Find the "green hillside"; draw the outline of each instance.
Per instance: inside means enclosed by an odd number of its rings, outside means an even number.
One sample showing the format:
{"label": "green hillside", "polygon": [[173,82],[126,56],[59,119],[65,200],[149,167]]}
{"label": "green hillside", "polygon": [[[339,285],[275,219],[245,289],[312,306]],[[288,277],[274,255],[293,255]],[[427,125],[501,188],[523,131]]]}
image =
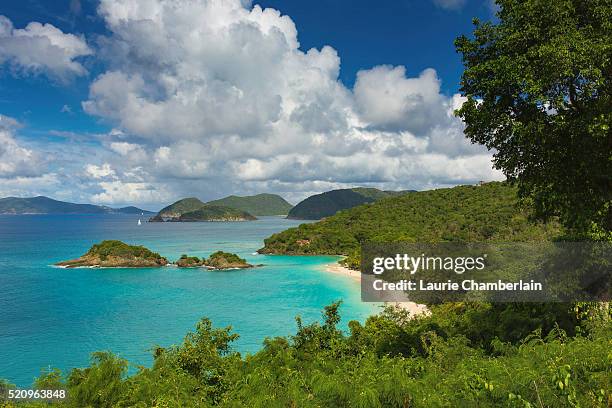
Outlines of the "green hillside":
{"label": "green hillside", "polygon": [[205,205],[202,201],[194,197],[182,199],[160,210],[156,217],[171,218],[176,218],[180,217],[184,213],[194,211],[200,208]]}
{"label": "green hillside", "polygon": [[207,202],[206,205],[212,205],[225,206],[244,211],[256,216],[287,215],[293,206],[281,197],[279,195],[265,193],[252,196],[237,196],[233,195],[220,199]]}
{"label": "green hillside", "polygon": [[[149,221],[158,222],[167,219],[182,221],[192,221],[196,218],[201,218],[198,220],[208,220],[217,217],[224,218],[236,218],[255,219],[254,215],[286,215],[292,206],[280,196],[272,194],[259,194],[252,196],[230,196],[220,199],[204,203],[200,199],[193,197],[182,199],[164,208],[154,217]],[[208,210],[198,212],[197,214],[191,214],[187,215],[187,213],[193,213],[208,207]]]}
{"label": "green hillside", "polygon": [[307,198],[299,203],[289,211],[288,218],[293,219],[297,219],[316,220],[333,215],[338,211],[351,208],[363,204],[373,202],[386,197],[394,196],[406,193],[407,192],[384,191],[373,188],[355,188],[351,189],[344,189],[334,190],[311,196]]}
{"label": "green hillside", "polygon": [[247,212],[224,206],[205,205],[194,211],[185,212],[178,217],[175,221],[186,222],[209,221],[246,221],[255,220],[257,218]]}
{"label": "green hillside", "polygon": [[515,188],[505,183],[494,182],[479,186],[461,186],[453,188],[411,193],[382,199],[376,202],[346,210],[316,223],[301,225],[273,235],[265,240],[265,246],[259,252],[277,254],[336,254],[350,256],[354,267],[357,261],[356,256],[361,242],[386,242],[401,241],[408,242],[463,241],[523,241],[547,239],[561,232],[557,223],[535,224],[528,221],[529,212],[518,208]]}
{"label": "green hillside", "polygon": [[0,214],[11,214],[15,215],[24,214],[129,214],[150,213],[150,212],[133,206],[118,208],[89,204],[79,204],[55,200],[44,196],[23,198],[17,197],[8,197],[0,199]]}

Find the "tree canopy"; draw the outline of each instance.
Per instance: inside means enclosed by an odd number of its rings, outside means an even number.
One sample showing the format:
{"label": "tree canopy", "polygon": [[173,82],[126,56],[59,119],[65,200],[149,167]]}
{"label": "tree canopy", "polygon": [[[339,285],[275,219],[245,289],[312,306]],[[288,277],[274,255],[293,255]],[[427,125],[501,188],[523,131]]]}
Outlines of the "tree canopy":
{"label": "tree canopy", "polygon": [[466,135],[473,141],[494,150],[494,164],[512,181],[518,182],[520,196],[534,203],[537,217],[560,216],[563,223],[578,235],[609,239],[612,232],[612,135],[610,131],[612,114],[612,0],[498,0],[499,10],[497,23],[475,21],[473,36],[461,36],[456,41],[457,51],[462,54],[465,70],[462,77],[461,91],[468,99],[456,113],[466,122]]}

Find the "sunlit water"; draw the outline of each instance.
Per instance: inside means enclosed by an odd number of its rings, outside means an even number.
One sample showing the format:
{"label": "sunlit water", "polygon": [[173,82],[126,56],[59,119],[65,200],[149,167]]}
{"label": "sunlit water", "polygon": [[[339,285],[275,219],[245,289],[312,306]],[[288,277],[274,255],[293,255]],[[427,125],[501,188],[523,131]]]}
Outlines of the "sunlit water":
{"label": "sunlit water", "polygon": [[[42,368],[57,367],[63,370],[88,365],[91,351],[110,350],[136,364],[150,365],[151,361],[150,349],[156,345],[166,346],[178,343],[200,318],[206,316],[217,326],[231,325],[240,336],[234,347],[240,352],[256,352],[266,337],[292,334],[295,330],[295,316],[299,315],[308,322],[320,319],[322,307],[335,300],[342,299],[343,328],[349,320],[363,320],[377,310],[377,306],[360,302],[359,284],[346,277],[325,272],[324,265],[335,261],[334,257],[299,257],[254,255],[255,251],[263,245],[263,238],[300,223],[278,217],[266,217],[254,222],[202,223],[137,223],[138,217],[123,215],[28,215],[24,216],[0,216],[0,376],[20,386],[29,386]],[[174,261],[183,253],[204,257],[217,250],[235,252],[254,264],[266,264],[262,268],[217,272],[169,267],[145,269],[63,269],[50,266],[55,262],[80,256],[93,244],[104,239],[116,239],[145,246]]]}

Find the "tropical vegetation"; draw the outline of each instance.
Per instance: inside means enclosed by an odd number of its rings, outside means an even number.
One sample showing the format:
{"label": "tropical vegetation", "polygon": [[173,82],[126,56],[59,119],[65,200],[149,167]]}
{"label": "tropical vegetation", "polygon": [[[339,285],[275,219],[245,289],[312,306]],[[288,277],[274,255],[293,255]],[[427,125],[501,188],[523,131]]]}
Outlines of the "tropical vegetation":
{"label": "tropical vegetation", "polygon": [[209,221],[245,221],[256,220],[256,217],[246,212],[232,208],[223,206],[218,206],[206,205],[194,211],[185,212],[173,221],[186,222]]}
{"label": "tropical vegetation", "polygon": [[[150,221],[155,222],[160,222],[165,220],[178,221],[185,221],[188,217],[190,222],[195,218],[207,218],[222,217],[226,216],[227,220],[232,220],[232,217],[254,219],[256,215],[266,216],[269,215],[286,215],[293,206],[279,196],[274,194],[259,194],[252,196],[230,196],[220,199],[207,202],[203,202],[199,199],[194,197],[186,198],[179,200],[172,204],[161,209]],[[181,219],[182,215],[186,216]]]}
{"label": "tropical vegetation", "polygon": [[190,256],[186,254],[182,254],[181,257],[174,263],[179,267],[198,267],[203,265],[204,261],[204,259],[200,259],[199,257],[195,256]]}
{"label": "tropical vegetation", "polygon": [[612,231],[612,2],[608,0],[497,0],[500,7],[497,23],[476,21],[473,36],[462,36],[456,40],[457,51],[462,55],[465,67],[460,90],[468,99],[457,112],[466,124],[465,134],[473,141],[494,150],[494,164],[512,181],[517,183],[520,196],[533,204],[536,215],[543,219],[558,217],[577,238],[584,236],[596,239],[610,239]]}
{"label": "tropical vegetation", "polygon": [[[432,306],[430,314],[411,318],[405,311],[389,308],[362,324],[350,321],[348,333],[340,330],[339,303],[325,307],[322,323],[305,323],[298,316],[296,333],[292,336],[266,339],[260,351],[252,355],[241,355],[231,345],[239,337],[229,328],[215,328],[209,319],[202,319],[178,346],[153,349],[154,362],[151,367],[137,367],[136,373],[128,375],[129,362],[108,352],[93,353],[90,367],[73,370],[65,376],[58,370],[43,373],[34,383],[37,389],[67,389],[68,400],[52,404],[58,407],[396,407],[607,407],[611,400],[612,363],[610,353],[612,342],[609,309],[561,304],[537,305],[455,303]],[[40,406],[44,403],[27,403],[19,406]]]}
{"label": "tropical vegetation", "polygon": [[[325,308],[322,322],[305,323],[298,317],[294,336],[265,339],[262,349],[253,355],[241,355],[231,345],[239,337],[229,328],[215,328],[210,320],[203,318],[179,346],[154,349],[154,364],[128,376],[128,361],[107,352],[93,353],[90,367],[74,369],[65,376],[57,370],[45,373],[33,384],[40,389],[67,388],[70,399],[56,404],[65,407],[460,407],[612,407],[612,313],[608,302],[592,303],[449,303],[429,306],[429,314],[409,316],[405,311],[389,308],[361,323],[349,322],[347,332],[341,331],[338,302]],[[495,149],[495,163],[513,183],[491,183],[480,186],[465,186],[391,197],[343,211],[320,222],[295,228],[268,238],[263,251],[271,253],[329,253],[350,255],[355,266],[360,242],[423,241],[536,241],[575,236],[585,240],[612,241],[610,163],[612,8],[611,0],[496,0],[500,8],[496,24],[476,22],[474,36],[458,38],[457,45],[466,65],[462,86],[469,99],[458,112],[467,124],[466,134],[474,141]],[[22,406],[38,406],[44,403],[27,403]]]}
{"label": "tropical vegetation", "polygon": [[184,213],[195,211],[199,209],[206,204],[197,198],[193,197],[189,197],[177,201],[165,207],[159,211],[156,217],[163,218],[178,218]]}
{"label": "tropical vegetation", "polygon": [[263,193],[251,196],[237,196],[233,195],[220,199],[207,202],[206,205],[212,205],[225,206],[246,212],[256,216],[264,216],[287,215],[293,206],[280,196],[275,194]]}
{"label": "tropical vegetation", "polygon": [[191,256],[184,254],[174,263],[180,267],[198,267],[205,266],[212,269],[248,268],[253,266],[245,262],[247,261],[236,254],[221,251],[216,251],[207,258],[199,258],[196,256]]}
{"label": "tropical vegetation", "polygon": [[116,267],[151,267],[167,265],[168,261],[158,253],[152,251],[142,246],[130,245],[118,240],[105,240],[97,244],[94,244],[85,254],[76,259],[60,262],[56,265],[68,267],[91,266]]}
{"label": "tropical vegetation", "polygon": [[217,251],[210,255],[209,258],[204,261],[204,265],[217,269],[242,268],[248,268],[253,266],[249,264],[242,258],[235,254],[221,251]]}
{"label": "tropical vegetation", "polygon": [[382,198],[393,196],[405,193],[405,191],[383,191],[373,188],[361,188],[343,189],[333,190],[311,196],[305,199],[299,203],[289,211],[288,218],[293,219],[318,220],[333,215],[339,211],[347,209],[363,204],[373,202]]}
{"label": "tropical vegetation", "polygon": [[532,222],[533,211],[527,206],[519,206],[516,188],[507,183],[493,182],[475,186],[460,186],[452,188],[410,193],[382,199],[375,202],[345,210],[316,223],[304,224],[273,235],[264,241],[265,246],[259,252],[271,254],[326,254],[347,256],[345,262],[356,269],[359,265],[360,245],[365,242],[393,242],[488,241],[495,242],[549,240],[561,234],[562,228],[554,219],[547,223]]}

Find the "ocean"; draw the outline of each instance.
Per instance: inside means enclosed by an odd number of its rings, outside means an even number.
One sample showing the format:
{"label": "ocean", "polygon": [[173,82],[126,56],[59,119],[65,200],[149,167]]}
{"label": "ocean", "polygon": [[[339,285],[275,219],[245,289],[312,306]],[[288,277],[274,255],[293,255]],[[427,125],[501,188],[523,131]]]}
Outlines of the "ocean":
{"label": "ocean", "polygon": [[[295,318],[298,314],[306,323],[321,319],[322,308],[336,300],[342,300],[343,329],[351,319],[362,321],[379,310],[378,305],[360,302],[359,283],[344,276],[324,272],[325,265],[337,261],[333,256],[267,256],[254,253],[270,235],[301,223],[279,217],[264,217],[251,222],[147,223],[143,217],[128,215],[32,215],[10,216],[0,215],[0,377],[21,387],[29,387],[41,371],[56,367],[67,373],[70,368],[87,366],[93,351],[110,351],[130,361],[132,373],[137,365],[151,365],[153,347],[179,344],[201,317],[209,317],[217,327],[231,326],[240,336],[233,348],[243,353],[257,352],[266,337],[295,334]],[[142,245],[174,261],[183,253],[202,257],[218,250],[237,253],[251,263],[266,266],[246,270],[214,271],[168,267],[145,269],[64,269],[51,266],[56,262],[81,256],[92,244],[106,239],[118,239],[131,244]]]}

